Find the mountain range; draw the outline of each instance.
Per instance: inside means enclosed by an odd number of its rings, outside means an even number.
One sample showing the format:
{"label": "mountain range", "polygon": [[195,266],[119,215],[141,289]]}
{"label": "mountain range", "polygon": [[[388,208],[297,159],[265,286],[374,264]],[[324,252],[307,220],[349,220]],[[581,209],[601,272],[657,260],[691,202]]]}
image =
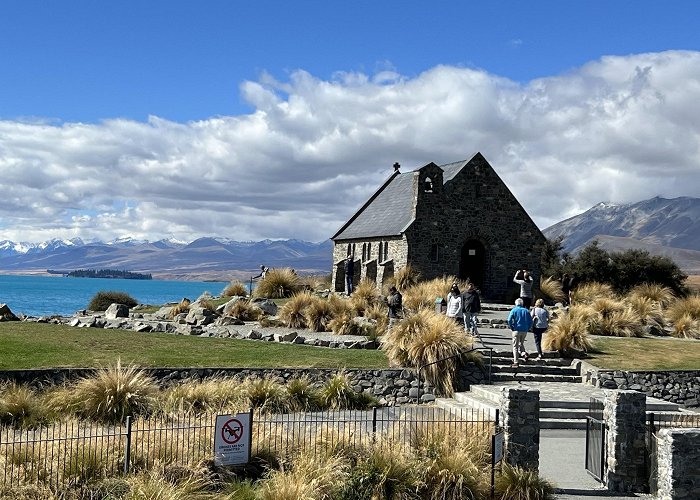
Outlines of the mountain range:
{"label": "mountain range", "polygon": [[[244,242],[216,237],[203,237],[190,242],[168,239],[152,242],[127,238],[118,239],[108,242],[94,241],[86,242],[78,238],[63,240],[51,240],[36,244],[0,240],[0,272],[13,273],[45,273],[48,269],[67,272],[78,269],[111,269],[150,273],[157,279],[225,280],[233,278],[246,279],[263,264],[272,267],[291,267],[302,273],[324,274],[331,271],[332,245],[330,240],[318,243],[295,240],[269,240]],[[636,248],[672,258],[687,274],[700,274],[700,199],[688,197],[669,199],[658,197],[629,204],[599,203],[585,212],[548,227],[542,232],[550,239],[561,237],[564,250],[575,253],[593,240],[598,240],[602,248],[613,252]]]}
{"label": "mountain range", "polygon": [[573,254],[594,240],[598,240],[601,247],[609,251],[622,251],[633,248],[646,250],[653,254],[666,256],[672,259],[688,274],[700,274],[700,199],[691,197],[682,197],[671,199],[657,197],[633,203],[619,205],[603,202],[598,204],[583,213],[553,225],[543,231],[544,235],[549,239],[562,238],[563,249]]}
{"label": "mountain range", "polygon": [[8,240],[0,241],[0,270],[7,272],[23,272],[42,273],[51,270],[67,272],[78,269],[112,269],[151,273],[158,279],[191,279],[195,280],[245,278],[258,270],[261,264],[271,267],[291,267],[301,273],[329,273],[331,268],[332,245],[330,241],[315,243],[297,240],[270,240],[243,242],[223,238],[203,237],[190,242],[168,239],[153,242],[124,238],[107,242],[96,241],[85,242],[79,238],[64,240],[52,240],[36,244],[28,243],[16,243]]}

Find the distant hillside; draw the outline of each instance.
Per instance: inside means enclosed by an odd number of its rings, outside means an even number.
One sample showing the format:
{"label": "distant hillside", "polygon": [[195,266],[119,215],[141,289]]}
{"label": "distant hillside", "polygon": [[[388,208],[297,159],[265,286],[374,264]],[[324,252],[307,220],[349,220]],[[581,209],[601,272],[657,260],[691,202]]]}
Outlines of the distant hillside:
{"label": "distant hillside", "polygon": [[565,251],[575,253],[591,241],[598,239],[605,250],[618,251],[633,248],[644,249],[655,255],[664,255],[670,257],[685,271],[693,274],[700,273],[700,199],[689,197],[670,199],[656,197],[651,199],[624,205],[616,205],[608,203],[600,203],[583,213],[553,225],[543,231],[546,237],[552,239],[562,236]]}
{"label": "distant hillside", "polygon": [[153,274],[156,278],[205,279],[235,276],[244,277],[257,270],[262,263],[270,267],[291,267],[302,273],[327,273],[331,271],[332,241],[317,243],[294,240],[267,240],[252,242],[242,242],[221,238],[206,237],[188,243],[174,240],[162,240],[154,243],[128,239],[122,239],[109,242],[94,242],[86,243],[79,239],[65,240],[53,240],[37,244],[0,241],[0,271],[11,272],[29,271],[34,272],[56,269],[110,268]]}

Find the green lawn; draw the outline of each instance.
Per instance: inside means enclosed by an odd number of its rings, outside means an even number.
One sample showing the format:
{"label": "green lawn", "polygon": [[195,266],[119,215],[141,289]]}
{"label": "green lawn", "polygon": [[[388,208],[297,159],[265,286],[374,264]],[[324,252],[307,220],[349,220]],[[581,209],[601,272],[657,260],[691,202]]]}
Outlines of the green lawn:
{"label": "green lawn", "polygon": [[630,370],[700,370],[700,341],[670,338],[647,337],[643,338],[616,338],[594,337],[594,352],[590,353],[586,360],[599,368]]}
{"label": "green lawn", "polygon": [[389,366],[383,352],[370,350],[328,349],[307,346],[228,339],[205,338],[155,333],[137,333],[132,331],[85,328],[72,328],[67,326],[24,322],[2,322],[0,326],[0,369],[15,369],[61,367],[96,367],[114,363],[119,357],[124,365],[132,363],[142,366],[175,367],[273,367],[382,368]]}

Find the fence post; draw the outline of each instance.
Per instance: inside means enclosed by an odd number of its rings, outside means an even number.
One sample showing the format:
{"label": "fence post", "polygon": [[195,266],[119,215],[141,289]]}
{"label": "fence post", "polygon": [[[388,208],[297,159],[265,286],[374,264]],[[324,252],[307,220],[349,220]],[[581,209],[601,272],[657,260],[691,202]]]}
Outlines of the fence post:
{"label": "fence post", "polygon": [[130,464],[131,446],[132,423],[131,416],[126,416],[126,439],[125,452],[124,465],[123,470],[125,475],[129,473]]}
{"label": "fence post", "polygon": [[377,421],[377,407],[375,406],[373,408],[373,412],[372,429],[373,437],[376,433]]}

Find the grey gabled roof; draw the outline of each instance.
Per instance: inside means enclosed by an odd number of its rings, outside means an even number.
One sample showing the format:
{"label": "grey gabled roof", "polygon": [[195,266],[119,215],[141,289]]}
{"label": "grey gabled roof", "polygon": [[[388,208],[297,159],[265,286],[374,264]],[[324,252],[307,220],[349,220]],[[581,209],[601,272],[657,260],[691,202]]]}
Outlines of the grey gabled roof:
{"label": "grey gabled roof", "polygon": [[[393,174],[379,189],[338,231],[331,239],[336,240],[341,240],[393,236],[399,236],[406,230],[413,220],[412,208],[413,202],[413,177],[418,169],[410,172]],[[443,185],[452,180],[470,160],[464,160],[458,162],[440,165],[444,172],[443,177]]]}

